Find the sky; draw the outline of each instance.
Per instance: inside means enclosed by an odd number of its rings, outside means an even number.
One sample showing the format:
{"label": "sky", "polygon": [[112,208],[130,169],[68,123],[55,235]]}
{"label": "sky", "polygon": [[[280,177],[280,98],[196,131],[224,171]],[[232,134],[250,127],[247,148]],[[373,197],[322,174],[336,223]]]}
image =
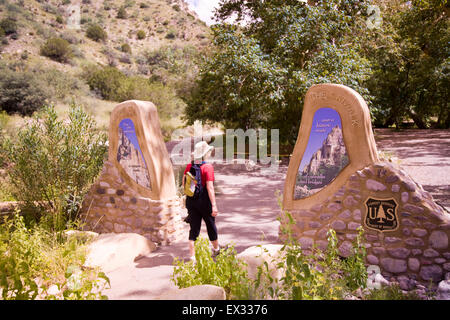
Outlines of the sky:
{"label": "sky", "polygon": [[313,121],[312,129],[309,138],[308,144],[299,167],[299,172],[301,172],[305,166],[309,163],[313,154],[321,147],[323,142],[331,131],[334,126],[339,125],[342,129],[341,120],[339,114],[334,109],[328,108],[322,108],[317,110],[314,116]]}
{"label": "sky", "polygon": [[208,25],[212,25],[216,22],[212,19],[213,15],[213,12],[214,8],[218,5],[219,1],[220,0],[185,0],[189,5],[190,9],[194,10],[197,13],[198,17]]}

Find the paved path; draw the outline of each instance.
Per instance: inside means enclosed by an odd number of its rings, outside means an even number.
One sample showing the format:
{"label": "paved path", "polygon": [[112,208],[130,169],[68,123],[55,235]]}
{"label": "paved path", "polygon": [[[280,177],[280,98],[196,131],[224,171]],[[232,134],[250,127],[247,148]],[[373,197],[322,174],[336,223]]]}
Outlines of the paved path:
{"label": "paved path", "polygon": [[[239,253],[249,246],[268,243],[277,243],[278,228],[279,224],[276,219],[279,209],[275,195],[276,190],[283,190],[287,166],[287,162],[280,165],[278,173],[268,176],[261,174],[260,170],[251,171],[234,169],[229,166],[223,166],[217,165],[215,170],[218,189],[217,201],[220,213],[217,219],[217,224],[219,232],[219,242],[224,243],[233,243]],[[401,161],[401,165],[415,180],[423,185],[425,189],[431,192],[436,200],[449,208],[450,204],[450,130],[425,131],[411,130],[399,132],[383,129],[376,131],[376,139],[379,149],[396,155]],[[139,260],[133,265],[123,267],[112,272],[108,273],[113,287],[105,292],[111,299],[152,299],[175,286],[170,280],[173,271],[172,262],[175,257],[188,258],[187,240],[173,245],[159,248],[154,252]],[[203,223],[202,235],[206,237],[206,230]]]}

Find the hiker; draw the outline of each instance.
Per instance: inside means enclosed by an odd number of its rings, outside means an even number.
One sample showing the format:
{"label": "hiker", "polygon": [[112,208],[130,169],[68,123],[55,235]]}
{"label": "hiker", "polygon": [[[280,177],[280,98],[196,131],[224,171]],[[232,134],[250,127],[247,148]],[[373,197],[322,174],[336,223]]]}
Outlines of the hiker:
{"label": "hiker", "polygon": [[[188,217],[186,222],[190,223],[189,242],[189,252],[191,261],[195,261],[195,254],[194,243],[200,232],[202,219],[205,221],[209,239],[213,246],[212,255],[214,257],[218,255],[220,251],[218,240],[218,235],[215,222],[215,218],[218,214],[213,183],[214,179],[214,170],[212,165],[205,162],[215,148],[208,145],[204,140],[196,144],[192,155],[193,159],[192,163],[188,164],[184,172],[182,182],[183,190],[185,190],[185,183],[192,185],[191,190],[186,193],[186,207],[188,211]],[[193,182],[191,184],[191,177]]]}

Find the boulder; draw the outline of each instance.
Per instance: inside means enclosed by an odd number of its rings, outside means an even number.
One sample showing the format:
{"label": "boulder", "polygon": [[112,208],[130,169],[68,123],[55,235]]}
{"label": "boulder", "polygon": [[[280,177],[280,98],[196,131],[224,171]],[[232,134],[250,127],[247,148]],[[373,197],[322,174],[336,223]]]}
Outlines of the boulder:
{"label": "boulder", "polygon": [[112,233],[106,233],[100,235],[90,244],[88,253],[85,264],[86,267],[100,267],[105,272],[110,272],[122,266],[133,263],[141,257],[150,253],[156,249],[156,245],[145,237],[134,233],[122,233],[118,234]]}
{"label": "boulder", "polygon": [[265,261],[268,265],[268,266],[271,271],[271,276],[275,278],[280,279],[282,276],[281,272],[276,267],[276,263],[274,260],[279,258],[280,254],[280,249],[284,246],[277,244],[266,244],[268,245],[254,246],[250,247],[245,250],[236,256],[247,264],[247,269],[249,278],[253,280],[255,279],[258,272],[258,267],[263,265]]}
{"label": "boulder", "polygon": [[181,289],[174,289],[167,292],[155,298],[155,300],[226,300],[226,295],[225,290],[221,287],[216,286],[212,285],[198,285],[190,287]]}

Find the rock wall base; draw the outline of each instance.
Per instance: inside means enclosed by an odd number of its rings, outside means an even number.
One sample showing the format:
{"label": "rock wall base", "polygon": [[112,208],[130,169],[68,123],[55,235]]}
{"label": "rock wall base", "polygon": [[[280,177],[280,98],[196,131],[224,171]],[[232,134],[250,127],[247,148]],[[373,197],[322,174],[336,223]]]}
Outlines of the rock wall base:
{"label": "rock wall base", "polygon": [[[436,283],[444,279],[446,273],[450,273],[450,252],[449,248],[450,228],[450,214],[432,200],[431,195],[427,192],[397,165],[389,162],[378,162],[354,173],[336,193],[330,197],[325,202],[312,207],[299,210],[288,210],[296,221],[292,229],[293,235],[297,238],[303,249],[309,249],[314,244],[321,249],[325,249],[327,245],[327,231],[331,228],[336,231],[339,241],[339,249],[342,256],[349,256],[352,246],[351,242],[357,237],[358,227],[363,226],[365,233],[365,245],[367,249],[367,265],[379,265],[382,275],[391,279],[395,277],[400,281],[414,280],[428,285],[430,280]],[[367,210],[365,203],[368,198],[386,199],[393,198],[398,206],[397,210],[398,228],[394,231],[379,231],[367,228],[365,221]],[[281,231],[280,225],[280,238],[284,238]]]}
{"label": "rock wall base", "polygon": [[172,199],[154,200],[142,196],[136,191],[125,184],[118,171],[110,162],[106,161],[101,174],[97,181],[92,186],[83,202],[82,213],[82,219],[86,222],[85,229],[94,231],[100,233],[137,233],[144,236],[153,242],[165,245],[175,242],[185,238],[187,233],[186,228],[187,224],[182,221],[182,216],[186,215],[181,199],[177,197]]}

